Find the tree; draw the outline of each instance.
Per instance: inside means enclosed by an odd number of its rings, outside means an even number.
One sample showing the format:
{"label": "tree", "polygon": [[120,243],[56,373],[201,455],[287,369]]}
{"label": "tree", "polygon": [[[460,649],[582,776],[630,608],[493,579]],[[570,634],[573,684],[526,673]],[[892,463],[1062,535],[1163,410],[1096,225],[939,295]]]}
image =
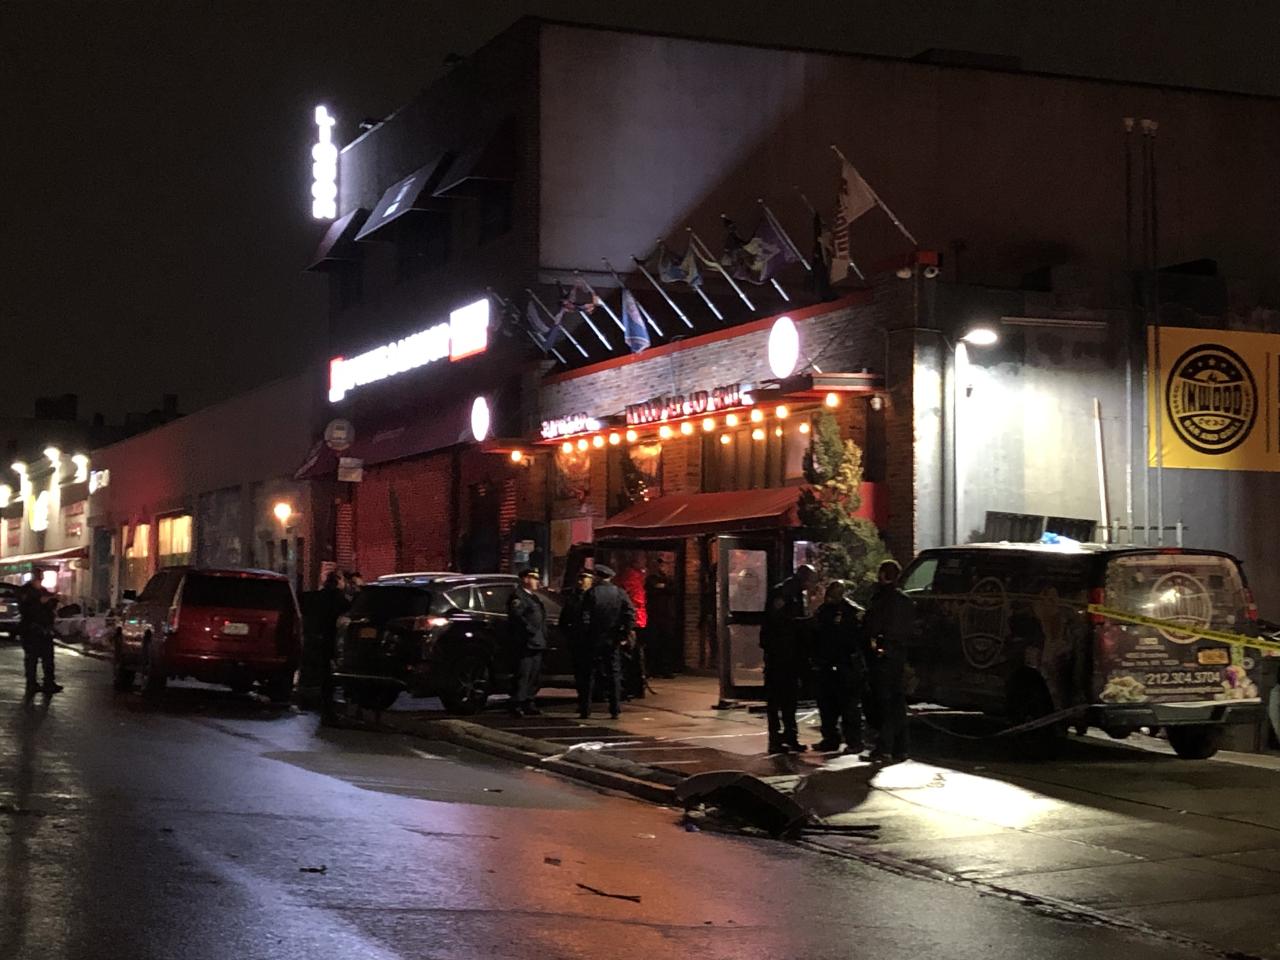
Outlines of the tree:
{"label": "tree", "polygon": [[800,523],[809,530],[817,545],[817,567],[820,578],[849,580],[859,587],[874,581],[879,564],[890,556],[874,524],[866,518],[855,516],[862,504],[860,489],[863,477],[861,449],[853,441],[842,438],[836,418],[825,410],[814,423],[809,448],[804,457],[804,473],[809,486],[801,492],[798,505]]}

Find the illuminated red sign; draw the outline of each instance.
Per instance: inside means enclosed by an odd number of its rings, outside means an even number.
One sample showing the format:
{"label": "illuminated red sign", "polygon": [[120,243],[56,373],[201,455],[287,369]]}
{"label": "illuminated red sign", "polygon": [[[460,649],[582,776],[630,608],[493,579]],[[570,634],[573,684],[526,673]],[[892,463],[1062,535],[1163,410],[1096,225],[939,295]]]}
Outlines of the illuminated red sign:
{"label": "illuminated red sign", "polygon": [[660,395],[643,402],[626,406],[625,413],[627,426],[636,426],[716,412],[721,410],[754,404],[753,387],[749,384],[732,384],[708,390],[693,391],[687,394]]}

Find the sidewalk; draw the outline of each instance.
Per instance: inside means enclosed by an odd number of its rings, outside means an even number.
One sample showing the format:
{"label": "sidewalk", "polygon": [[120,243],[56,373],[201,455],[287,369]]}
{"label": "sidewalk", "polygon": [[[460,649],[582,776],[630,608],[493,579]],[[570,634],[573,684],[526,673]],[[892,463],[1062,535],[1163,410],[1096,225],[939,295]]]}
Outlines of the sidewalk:
{"label": "sidewalk", "polygon": [[[765,755],[765,718],[744,708],[717,711],[718,687],[713,678],[686,677],[654,682],[655,693],[624,705],[621,719],[578,720],[571,696],[550,691],[541,717],[511,718],[496,704],[478,717],[435,724],[459,724],[472,746],[494,745],[571,777],[590,767],[587,779],[609,787],[608,772],[649,786],[630,792],[670,803],[670,787],[694,772],[740,769],[763,778],[832,826],[875,827],[865,838],[840,835],[810,837],[802,843],[823,853],[860,859],[892,870],[976,887],[992,895],[1012,897],[1062,916],[1159,932],[1247,957],[1280,957],[1280,934],[1266,918],[1280,910],[1280,804],[1276,803],[1280,757],[1227,753],[1209,761],[1179,761],[1162,741],[1144,737],[1117,743],[1103,736],[1072,737],[1054,761],[1030,763],[1014,761],[1001,741],[960,741],[913,723],[913,760],[882,768],[840,755]],[[812,744],[819,734],[802,713],[800,741]]]}

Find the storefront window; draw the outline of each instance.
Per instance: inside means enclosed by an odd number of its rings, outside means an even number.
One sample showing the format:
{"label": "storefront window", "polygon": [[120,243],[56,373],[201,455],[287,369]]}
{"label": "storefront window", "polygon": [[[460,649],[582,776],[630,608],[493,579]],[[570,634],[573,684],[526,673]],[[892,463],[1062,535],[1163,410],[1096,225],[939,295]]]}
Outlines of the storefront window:
{"label": "storefront window", "polygon": [[[803,456],[808,447],[808,435],[799,432],[798,423],[782,427],[775,425],[764,428],[747,425],[737,430],[703,436],[703,491],[714,492],[780,487],[803,480]],[[753,433],[757,429],[764,433],[763,439],[753,439]]]}
{"label": "storefront window", "polygon": [[636,503],[652,500],[663,494],[663,472],[662,443],[638,444],[611,449],[608,467],[608,482],[609,486],[608,511],[611,516]]}
{"label": "storefront window", "polygon": [[158,562],[160,567],[186,564],[190,561],[192,545],[192,515],[180,515],[161,518],[158,522]]}
{"label": "storefront window", "polygon": [[149,570],[150,542],[150,525],[144,523],[131,527],[126,525],[122,531],[123,554],[120,575],[121,590],[141,591],[147,581]]}

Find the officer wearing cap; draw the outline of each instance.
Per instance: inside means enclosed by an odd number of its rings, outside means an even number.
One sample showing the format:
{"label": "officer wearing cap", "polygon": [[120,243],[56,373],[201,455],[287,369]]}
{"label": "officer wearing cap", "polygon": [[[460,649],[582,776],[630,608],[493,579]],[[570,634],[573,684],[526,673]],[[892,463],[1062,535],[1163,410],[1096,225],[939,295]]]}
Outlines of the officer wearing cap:
{"label": "officer wearing cap", "polygon": [[612,582],[615,572],[608,566],[596,563],[594,570],[596,583],[587,594],[583,602],[581,617],[582,627],[592,655],[592,668],[588,673],[585,700],[580,692],[580,716],[586,716],[589,712],[593,684],[598,672],[605,682],[611,718],[616,719],[620,714],[621,682],[620,647],[631,633],[635,623],[635,609],[628,594]]}
{"label": "officer wearing cap", "polygon": [[580,717],[585,718],[589,715],[591,690],[590,683],[594,660],[582,621],[582,609],[587,595],[594,585],[594,577],[592,569],[585,567],[579,572],[575,586],[569,590],[565,596],[559,619],[560,630],[570,652],[574,673]]}
{"label": "officer wearing cap", "polygon": [[540,579],[540,570],[530,567],[521,572],[520,581],[508,601],[507,608],[508,627],[513,657],[512,686],[510,709],[515,716],[540,714],[535,699],[540,683],[542,655],[547,646],[545,607],[536,593]]}

